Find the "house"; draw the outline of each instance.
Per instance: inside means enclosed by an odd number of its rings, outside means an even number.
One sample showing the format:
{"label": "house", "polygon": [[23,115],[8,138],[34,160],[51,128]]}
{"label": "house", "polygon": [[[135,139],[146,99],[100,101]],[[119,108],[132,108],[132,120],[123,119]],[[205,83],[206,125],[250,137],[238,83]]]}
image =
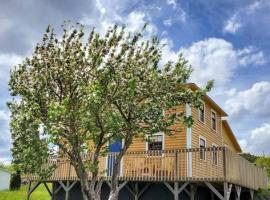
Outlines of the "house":
{"label": "house", "polygon": [[[127,153],[122,159],[119,180],[121,188],[119,200],[133,199],[149,200],[151,199],[162,200],[197,199],[201,200],[206,199],[213,199],[227,200],[233,197],[236,199],[252,199],[254,191],[267,187],[267,176],[265,170],[257,167],[243,158],[239,155],[242,151],[226,118],[228,117],[227,113],[208,96],[205,96],[203,107],[198,109],[187,105],[178,107],[177,110],[185,112],[187,116],[193,115],[194,123],[192,127],[186,127],[179,122],[173,125],[174,132],[169,135],[161,132],[155,134],[147,141],[142,138],[135,138]],[[82,199],[78,179],[74,170],[70,163],[62,159],[58,163],[58,167],[54,172],[52,176],[46,180],[41,181],[39,177],[35,175],[28,175],[29,182],[38,181],[28,192],[28,197],[40,183],[53,182],[53,188],[50,192],[54,200],[63,199],[67,200]],[[100,170],[105,172],[100,175],[109,180],[112,173],[112,169],[114,157],[121,148],[121,141],[117,141],[109,146],[110,152],[106,158],[101,158],[99,166]],[[109,192],[109,184],[104,184],[101,193],[102,199],[106,199]],[[199,88],[194,84],[190,84],[191,89],[196,90]]]}
{"label": "house", "polygon": [[11,173],[8,171],[4,169],[0,168],[0,191],[2,190],[9,189],[10,180],[11,176]]}

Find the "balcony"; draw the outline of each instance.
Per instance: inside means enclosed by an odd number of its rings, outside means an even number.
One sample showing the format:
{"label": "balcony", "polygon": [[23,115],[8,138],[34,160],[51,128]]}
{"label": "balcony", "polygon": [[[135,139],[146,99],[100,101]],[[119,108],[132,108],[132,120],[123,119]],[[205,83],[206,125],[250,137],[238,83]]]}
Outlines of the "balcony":
{"label": "balcony", "polygon": [[[227,182],[242,186],[251,189],[256,190],[267,187],[267,174],[265,170],[256,166],[240,156],[223,147],[219,147],[217,148],[209,148],[201,149],[197,148],[191,149],[185,149],[158,151],[127,152],[121,162],[121,168],[119,174],[119,180],[126,181],[141,181],[150,182],[177,181],[181,182],[188,181],[201,182],[205,181],[218,182]],[[44,168],[54,165],[57,166],[52,175],[45,181],[74,181],[78,180],[75,170],[68,160],[64,158],[54,158],[50,158]],[[100,177],[109,180],[111,176],[114,162],[117,153],[110,153],[105,157],[100,158],[99,167]],[[36,180],[40,180],[39,176],[32,174],[27,176],[28,180],[34,181]],[[90,181],[91,178],[91,173],[89,172],[88,177]]]}

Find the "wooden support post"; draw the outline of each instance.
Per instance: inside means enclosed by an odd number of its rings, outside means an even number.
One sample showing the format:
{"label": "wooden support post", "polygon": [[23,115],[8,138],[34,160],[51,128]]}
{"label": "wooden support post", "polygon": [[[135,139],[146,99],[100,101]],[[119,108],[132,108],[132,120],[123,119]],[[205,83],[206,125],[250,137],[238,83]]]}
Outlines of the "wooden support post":
{"label": "wooden support post", "polygon": [[172,192],[174,196],[174,200],[179,200],[179,194],[186,188],[189,183],[190,182],[185,182],[179,189],[179,184],[178,182],[174,182],[174,186],[172,189],[172,187],[169,183],[165,182],[164,181],[165,186]]}
{"label": "wooden support post", "polygon": [[211,191],[210,190],[211,194],[211,200],[214,200],[214,193]]}
{"label": "wooden support post", "polygon": [[70,183],[71,182],[67,181],[67,187],[66,185],[67,188],[65,198],[65,200],[69,200],[69,187]]}
{"label": "wooden support post", "polygon": [[235,190],[236,188],[235,197],[236,195],[235,199],[237,200],[240,200],[241,194],[241,186],[239,186],[235,185]]}
{"label": "wooden support post", "polygon": [[190,187],[190,198],[191,200],[195,200],[195,196],[197,188],[197,186],[193,184],[191,184]]}
{"label": "wooden support post", "polygon": [[232,190],[232,184],[227,185],[229,184],[226,182],[224,182],[224,200],[229,200],[230,199],[230,195]]}
{"label": "wooden support post", "polygon": [[253,200],[254,196],[254,190],[249,189],[251,190],[250,191],[251,200]]}
{"label": "wooden support post", "polygon": [[59,183],[65,191],[65,193],[66,191],[65,200],[69,200],[69,193],[72,188],[73,188],[76,183],[76,181],[75,181],[71,184],[70,185],[70,180],[69,182],[68,180],[66,185],[61,181],[59,181]]}
{"label": "wooden support post", "polygon": [[139,200],[139,193],[138,182],[136,182],[135,184],[134,191],[134,195],[135,193],[134,198],[135,200]]}
{"label": "wooden support post", "polygon": [[41,183],[42,182],[37,182],[31,189],[31,186],[32,182],[30,180],[29,184],[27,196],[27,200],[30,200],[30,197],[32,193]]}
{"label": "wooden support post", "polygon": [[136,182],[134,185],[133,191],[127,184],[126,186],[127,190],[133,195],[135,200],[139,200],[139,199],[145,191],[149,188],[150,184],[151,183],[147,183],[141,190],[140,192],[139,189],[139,184]]}
{"label": "wooden support post", "polygon": [[174,184],[174,200],[179,200],[179,193],[178,192],[179,184],[180,183],[176,182]]}

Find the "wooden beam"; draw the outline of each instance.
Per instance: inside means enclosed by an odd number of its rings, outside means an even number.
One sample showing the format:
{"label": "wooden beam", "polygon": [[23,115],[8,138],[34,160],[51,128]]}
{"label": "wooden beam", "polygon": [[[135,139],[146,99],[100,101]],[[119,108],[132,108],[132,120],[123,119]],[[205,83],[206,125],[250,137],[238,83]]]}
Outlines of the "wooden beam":
{"label": "wooden beam", "polygon": [[149,188],[150,184],[151,183],[147,183],[141,191],[139,192],[138,197],[141,197],[144,192]]}
{"label": "wooden beam", "polygon": [[179,194],[186,188],[189,183],[190,182],[186,182],[178,189],[177,193],[178,191],[178,195]]}
{"label": "wooden beam", "polygon": [[207,182],[204,183],[208,186],[208,187],[220,200],[224,200],[224,199],[223,195],[220,194],[218,190],[216,190],[216,189],[211,183]]}
{"label": "wooden beam", "polygon": [[250,191],[251,200],[253,200],[254,196],[254,190],[249,189],[251,190]]}
{"label": "wooden beam", "polygon": [[30,200],[30,197],[32,193],[41,183],[42,182],[37,182],[31,189],[31,180],[29,183],[29,187],[27,195],[27,200]]}
{"label": "wooden beam", "polygon": [[129,181],[125,181],[118,186],[119,190],[120,191],[128,182]]}
{"label": "wooden beam", "polygon": [[241,186],[239,186],[235,185],[236,193],[235,191],[236,196],[236,200],[240,200],[241,194],[241,188],[242,190]]}
{"label": "wooden beam", "polygon": [[195,196],[197,188],[197,186],[193,184],[191,184],[190,187],[190,198],[191,200],[195,200]]}
{"label": "wooden beam", "polygon": [[52,197],[52,193],[47,184],[45,183],[47,182],[43,182],[44,185],[51,197]]}
{"label": "wooden beam", "polygon": [[232,184],[228,184],[227,182],[224,182],[224,200],[229,200],[230,199],[230,195],[232,190]]}

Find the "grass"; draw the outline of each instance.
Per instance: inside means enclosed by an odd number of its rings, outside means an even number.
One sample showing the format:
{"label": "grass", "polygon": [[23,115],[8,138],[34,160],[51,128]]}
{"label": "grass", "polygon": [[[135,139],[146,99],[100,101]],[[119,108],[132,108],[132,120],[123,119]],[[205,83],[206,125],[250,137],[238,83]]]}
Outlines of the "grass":
{"label": "grass", "polygon": [[[10,191],[8,190],[0,191],[0,200],[25,200],[27,195],[28,186],[26,185],[24,186],[22,186],[20,190],[16,191]],[[50,196],[47,191],[44,185],[42,184],[33,192],[31,196],[31,200],[50,200]]]}

